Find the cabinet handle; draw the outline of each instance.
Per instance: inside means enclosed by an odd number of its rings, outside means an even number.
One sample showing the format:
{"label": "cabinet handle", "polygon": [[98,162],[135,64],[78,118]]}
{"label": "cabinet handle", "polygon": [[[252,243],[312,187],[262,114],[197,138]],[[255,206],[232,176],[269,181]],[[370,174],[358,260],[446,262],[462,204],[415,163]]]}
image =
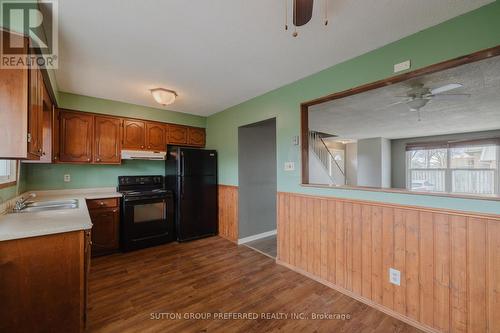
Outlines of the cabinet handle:
{"label": "cabinet handle", "polygon": [[102,202],[99,202],[100,207],[101,206],[104,206],[104,202],[100,201]]}
{"label": "cabinet handle", "polygon": [[102,160],[99,158],[97,158],[96,161],[99,162]]}
{"label": "cabinet handle", "polygon": [[141,149],[144,149],[144,146],[141,146]]}
{"label": "cabinet handle", "polygon": [[89,158],[88,157],[87,162],[90,162],[92,160]]}
{"label": "cabinet handle", "polygon": [[114,208],[113,213],[116,213],[117,211],[117,209],[115,209]]}

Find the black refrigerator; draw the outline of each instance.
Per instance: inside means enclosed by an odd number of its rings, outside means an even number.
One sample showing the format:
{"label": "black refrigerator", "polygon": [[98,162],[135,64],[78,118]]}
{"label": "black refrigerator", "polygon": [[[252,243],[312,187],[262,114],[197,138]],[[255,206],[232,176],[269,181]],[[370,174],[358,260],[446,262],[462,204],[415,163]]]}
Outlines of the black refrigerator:
{"label": "black refrigerator", "polygon": [[166,161],[165,185],[167,189],[174,191],[175,201],[175,224],[177,240],[182,242],[218,234],[218,215],[217,180],[217,154],[215,150],[208,150],[178,147],[168,147]]}

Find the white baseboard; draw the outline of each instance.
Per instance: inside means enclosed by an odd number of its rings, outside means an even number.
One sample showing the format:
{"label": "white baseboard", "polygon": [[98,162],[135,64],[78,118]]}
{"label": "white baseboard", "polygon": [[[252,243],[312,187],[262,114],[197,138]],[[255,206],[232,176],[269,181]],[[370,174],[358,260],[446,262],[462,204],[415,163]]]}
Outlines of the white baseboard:
{"label": "white baseboard", "polygon": [[277,234],[277,230],[275,229],[273,230],[255,235],[246,237],[244,238],[238,239],[237,243],[238,245],[243,244],[256,240],[267,237],[272,236]]}

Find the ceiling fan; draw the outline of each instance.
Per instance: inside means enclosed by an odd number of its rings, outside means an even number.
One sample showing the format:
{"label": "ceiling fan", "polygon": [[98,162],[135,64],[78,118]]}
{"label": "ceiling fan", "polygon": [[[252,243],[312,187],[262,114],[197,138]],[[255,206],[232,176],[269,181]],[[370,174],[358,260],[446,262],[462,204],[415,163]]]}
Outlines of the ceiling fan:
{"label": "ceiling fan", "polygon": [[422,84],[417,84],[412,87],[404,96],[395,96],[398,97],[404,98],[403,100],[390,104],[385,107],[386,108],[401,104],[405,104],[409,107],[410,111],[418,112],[418,120],[421,120],[420,110],[428,104],[431,100],[436,99],[443,99],[441,98],[452,99],[466,97],[470,97],[470,94],[458,93],[452,94],[448,94],[447,92],[463,87],[463,85],[459,83],[451,83],[443,86],[432,89],[426,87]]}
{"label": "ceiling fan", "polygon": [[[295,29],[292,35],[297,38],[298,33],[296,28],[305,25],[312,19],[314,0],[291,0],[293,8],[293,25]],[[328,0],[324,0],[324,26],[328,25]],[[285,30],[288,30],[288,1],[290,0],[285,0]]]}

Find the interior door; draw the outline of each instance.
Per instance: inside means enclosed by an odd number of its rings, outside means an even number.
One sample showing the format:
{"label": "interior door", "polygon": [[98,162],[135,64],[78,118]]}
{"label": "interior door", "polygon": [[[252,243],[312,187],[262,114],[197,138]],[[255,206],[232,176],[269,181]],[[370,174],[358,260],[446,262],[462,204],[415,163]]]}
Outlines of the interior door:
{"label": "interior door", "polygon": [[95,119],[95,144],[94,163],[113,164],[119,164],[121,161],[121,122],[120,118],[96,116]]}

